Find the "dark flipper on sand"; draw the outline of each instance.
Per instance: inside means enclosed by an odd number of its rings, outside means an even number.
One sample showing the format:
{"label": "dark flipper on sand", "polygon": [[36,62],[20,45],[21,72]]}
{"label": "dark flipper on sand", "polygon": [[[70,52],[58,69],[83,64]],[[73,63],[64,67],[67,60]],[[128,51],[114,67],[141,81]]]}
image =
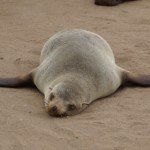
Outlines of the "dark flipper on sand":
{"label": "dark flipper on sand", "polygon": [[119,4],[125,2],[122,0],[95,0],[95,4],[97,5],[108,6],[115,6]]}
{"label": "dark flipper on sand", "polygon": [[16,87],[21,87],[29,85],[33,85],[32,77],[32,73],[27,74],[25,75],[12,78],[0,78],[0,87],[13,87],[11,88]]}
{"label": "dark flipper on sand", "polygon": [[140,74],[133,74],[129,72],[125,72],[124,75],[124,83],[132,86],[137,86],[146,87],[150,87],[150,75]]}

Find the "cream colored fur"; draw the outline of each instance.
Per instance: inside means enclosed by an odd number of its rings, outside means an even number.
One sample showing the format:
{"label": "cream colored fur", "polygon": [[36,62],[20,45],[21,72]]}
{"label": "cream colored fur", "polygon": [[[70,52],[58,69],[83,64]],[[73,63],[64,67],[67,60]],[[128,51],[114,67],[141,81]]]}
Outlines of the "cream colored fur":
{"label": "cream colored fur", "polygon": [[63,81],[69,80],[80,86],[81,89],[83,89],[83,99],[78,99],[78,103],[84,104],[89,104],[96,99],[107,96],[115,92],[121,84],[121,70],[117,65],[116,67],[114,56],[112,50],[108,44],[103,38],[96,34],[91,32],[79,29],[69,29],[71,30],[66,30],[59,32],[53,36],[47,41],[42,50],[40,60],[40,64],[34,73],[34,82],[37,87],[45,96],[45,101],[47,105],[49,102],[49,94],[51,91],[50,89],[54,88],[58,84]]}

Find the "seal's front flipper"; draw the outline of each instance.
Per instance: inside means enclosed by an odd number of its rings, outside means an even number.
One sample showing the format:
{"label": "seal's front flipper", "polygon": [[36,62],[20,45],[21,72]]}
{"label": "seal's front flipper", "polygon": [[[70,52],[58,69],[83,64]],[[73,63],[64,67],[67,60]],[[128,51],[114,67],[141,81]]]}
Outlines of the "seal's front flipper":
{"label": "seal's front flipper", "polygon": [[138,74],[133,74],[129,72],[125,72],[124,77],[125,85],[126,83],[134,86],[149,87],[150,87],[150,75]]}
{"label": "seal's front flipper", "polygon": [[32,77],[32,73],[29,73],[25,75],[12,78],[0,78],[0,87],[13,87],[11,88],[16,87],[21,87],[29,85],[32,85],[33,83]]}

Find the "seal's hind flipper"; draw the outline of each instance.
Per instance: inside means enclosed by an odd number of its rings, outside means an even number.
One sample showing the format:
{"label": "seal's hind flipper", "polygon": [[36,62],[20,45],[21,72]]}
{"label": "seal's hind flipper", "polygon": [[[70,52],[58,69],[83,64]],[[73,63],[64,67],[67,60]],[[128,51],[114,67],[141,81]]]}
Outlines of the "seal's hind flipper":
{"label": "seal's hind flipper", "polygon": [[21,87],[33,84],[32,79],[32,73],[29,73],[23,76],[20,76],[12,78],[0,78],[0,87]]}
{"label": "seal's hind flipper", "polygon": [[133,74],[129,72],[125,72],[124,77],[125,85],[126,83],[134,86],[149,87],[150,87],[150,75],[138,74]]}

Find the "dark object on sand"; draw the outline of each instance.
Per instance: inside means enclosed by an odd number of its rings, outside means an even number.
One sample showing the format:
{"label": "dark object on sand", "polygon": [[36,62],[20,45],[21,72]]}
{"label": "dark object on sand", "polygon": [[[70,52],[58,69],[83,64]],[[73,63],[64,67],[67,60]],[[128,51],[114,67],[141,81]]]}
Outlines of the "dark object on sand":
{"label": "dark object on sand", "polygon": [[132,1],[130,0],[95,0],[95,4],[97,5],[108,6],[115,6],[126,1]]}

